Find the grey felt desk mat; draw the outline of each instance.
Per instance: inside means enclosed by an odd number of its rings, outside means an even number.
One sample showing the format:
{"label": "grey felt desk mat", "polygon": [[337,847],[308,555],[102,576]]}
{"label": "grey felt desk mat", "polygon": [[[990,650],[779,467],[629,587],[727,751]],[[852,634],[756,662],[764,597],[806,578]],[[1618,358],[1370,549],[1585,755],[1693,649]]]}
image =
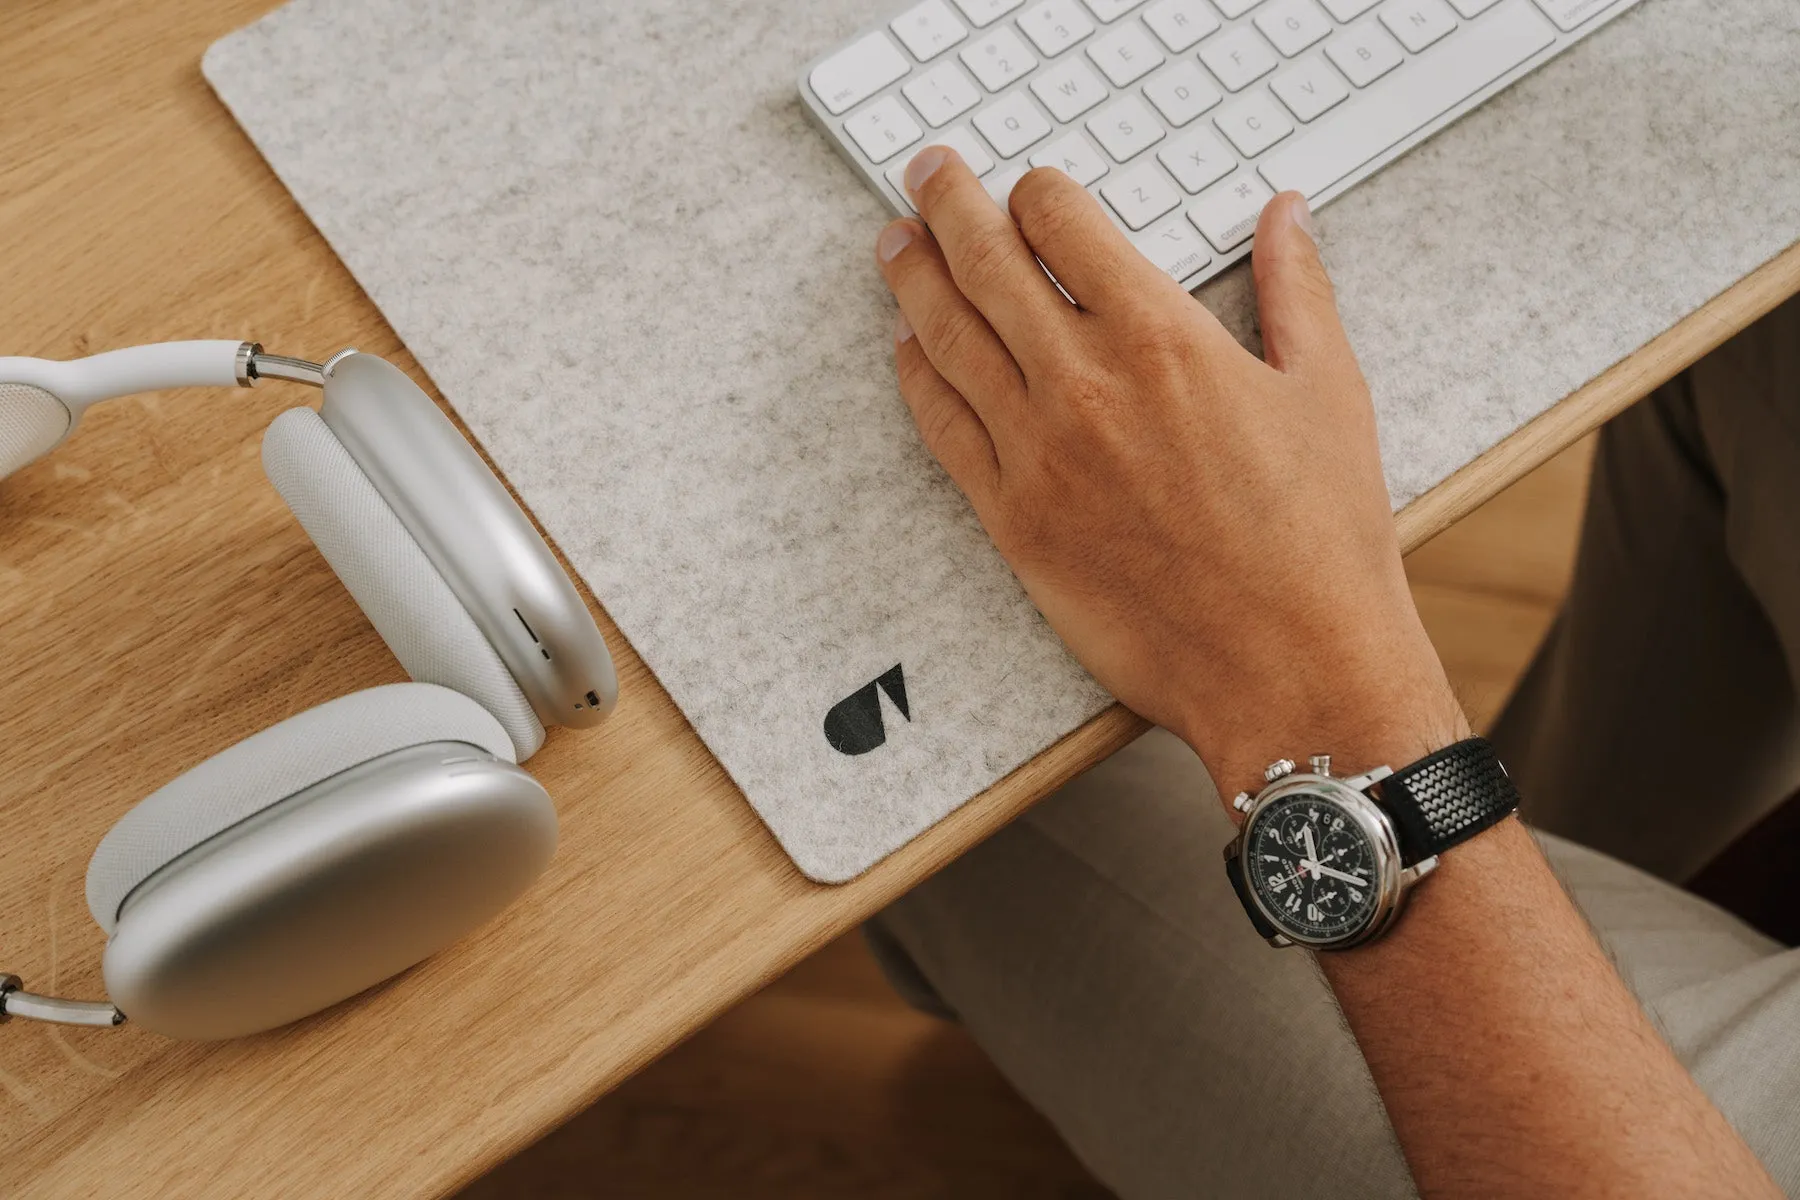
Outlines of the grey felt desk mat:
{"label": "grey felt desk mat", "polygon": [[[883,211],[803,116],[792,82],[803,61],[903,6],[900,0],[675,0],[654,4],[297,0],[209,50],[204,73],[291,191],[561,547],[804,873],[831,882],[857,875],[1109,703],[1043,625],[959,496],[923,451],[894,387],[889,342],[892,308],[871,262]],[[1800,237],[1800,5],[1791,0],[1649,0],[1325,210],[1320,225],[1348,324],[1376,397],[1391,495],[1403,505]],[[1240,266],[1201,295],[1240,335],[1253,340],[1248,272]]]}

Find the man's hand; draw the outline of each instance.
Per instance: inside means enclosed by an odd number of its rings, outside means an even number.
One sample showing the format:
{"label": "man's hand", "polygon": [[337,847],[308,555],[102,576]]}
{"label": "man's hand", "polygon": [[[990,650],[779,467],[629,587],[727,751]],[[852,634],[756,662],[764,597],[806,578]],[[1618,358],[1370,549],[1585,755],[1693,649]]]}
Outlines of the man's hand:
{"label": "man's hand", "polygon": [[[898,220],[880,235],[877,259],[900,305],[896,352],[901,389],[929,447],[963,491],[1037,606],[1084,665],[1130,708],[1184,737],[1202,755],[1223,793],[1257,785],[1260,766],[1285,748],[1330,750],[1349,762],[1407,761],[1463,735],[1463,720],[1410,600],[1380,466],[1370,397],[1344,333],[1299,194],[1281,195],[1262,216],[1254,259],[1267,364],[1242,349],[1208,312],[1135,250],[1085,190],[1057,170],[1033,170],[1013,189],[1009,219],[952,151],[933,147],[914,157],[905,180],[925,221]],[[1038,263],[1040,259],[1077,304],[1067,301]]]}
{"label": "man's hand", "polygon": [[[1257,766],[1283,749],[1332,751],[1343,762],[1402,763],[1459,738],[1467,728],[1409,598],[1381,474],[1369,396],[1342,330],[1300,196],[1281,195],[1263,212],[1253,256],[1267,364],[1244,352],[1205,310],[1140,256],[1078,185],[1056,171],[1031,171],[1012,191],[1010,220],[951,151],[932,147],[914,157],[905,181],[928,225],[900,220],[882,232],[876,254],[902,308],[895,347],[902,390],[922,432],[1042,611],[1075,654],[1119,699],[1193,744],[1223,792],[1258,786]],[[1657,1037],[1518,821],[1506,821],[1450,852],[1391,934],[1365,947],[1319,960],[1370,1067],[1422,1194],[1483,1196],[1776,1196],[1760,1165]],[[1308,830],[1306,871],[1339,874],[1320,865]],[[1077,303],[1072,306],[1041,271],[1039,258]]]}

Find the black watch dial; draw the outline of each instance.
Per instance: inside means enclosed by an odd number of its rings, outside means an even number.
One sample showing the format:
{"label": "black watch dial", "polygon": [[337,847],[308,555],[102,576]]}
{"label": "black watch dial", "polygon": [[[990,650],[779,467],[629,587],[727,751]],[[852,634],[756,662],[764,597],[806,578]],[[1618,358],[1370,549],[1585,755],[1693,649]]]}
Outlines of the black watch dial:
{"label": "black watch dial", "polygon": [[1362,825],[1333,800],[1312,793],[1298,792],[1275,800],[1258,812],[1246,837],[1245,876],[1261,908],[1281,931],[1301,941],[1328,943],[1351,938],[1363,930],[1375,916],[1381,899],[1377,849]]}

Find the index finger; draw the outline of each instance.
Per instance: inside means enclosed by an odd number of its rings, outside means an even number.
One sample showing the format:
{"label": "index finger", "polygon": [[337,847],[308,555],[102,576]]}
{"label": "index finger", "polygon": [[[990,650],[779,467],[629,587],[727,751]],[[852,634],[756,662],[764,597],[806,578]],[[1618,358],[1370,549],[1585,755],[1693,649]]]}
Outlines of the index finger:
{"label": "index finger", "polygon": [[1001,210],[960,156],[949,147],[933,145],[921,150],[908,164],[903,177],[908,191],[939,245],[958,289],[980,311],[1029,376],[1034,365],[1043,365],[1065,338],[1067,324],[1076,312],[1058,292],[1010,216]]}

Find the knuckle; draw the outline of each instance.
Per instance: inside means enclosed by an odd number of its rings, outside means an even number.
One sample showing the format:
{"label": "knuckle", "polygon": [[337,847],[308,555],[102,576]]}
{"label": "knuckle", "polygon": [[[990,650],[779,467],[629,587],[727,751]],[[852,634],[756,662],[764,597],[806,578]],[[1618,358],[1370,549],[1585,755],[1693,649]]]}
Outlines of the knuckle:
{"label": "knuckle", "polygon": [[916,409],[916,420],[922,439],[927,447],[940,456],[945,448],[950,444],[962,415],[953,404],[944,402],[940,399]]}
{"label": "knuckle", "polygon": [[1015,214],[1028,240],[1038,246],[1054,245],[1082,231],[1093,216],[1092,200],[1085,190],[1072,186],[1072,180],[1055,168],[1038,168],[1027,175],[1015,189],[1013,205]]}
{"label": "knuckle", "polygon": [[1011,269],[1018,246],[1011,230],[989,225],[973,231],[961,245],[954,265],[956,274],[968,291],[984,291],[996,285]]}
{"label": "knuckle", "polygon": [[1188,322],[1158,309],[1152,309],[1127,322],[1119,337],[1119,347],[1129,362],[1153,369],[1165,369],[1172,366],[1187,366],[1195,357],[1197,340]]}
{"label": "knuckle", "polygon": [[927,318],[919,331],[935,362],[956,362],[968,358],[979,343],[978,319],[975,314],[962,306],[945,304],[935,308]]}

